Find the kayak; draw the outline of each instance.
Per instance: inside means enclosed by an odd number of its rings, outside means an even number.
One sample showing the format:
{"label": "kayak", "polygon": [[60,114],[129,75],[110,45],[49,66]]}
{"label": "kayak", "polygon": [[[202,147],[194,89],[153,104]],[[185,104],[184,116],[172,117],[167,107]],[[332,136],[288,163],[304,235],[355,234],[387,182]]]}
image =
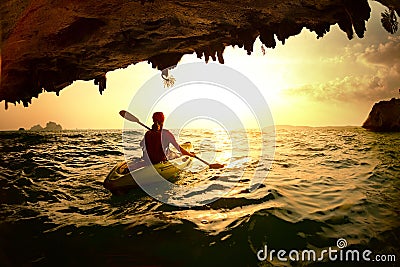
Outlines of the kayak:
{"label": "kayak", "polygon": [[[141,184],[144,182],[148,184],[157,182],[159,178],[157,174],[161,175],[166,180],[170,181],[177,177],[181,171],[188,167],[192,164],[193,158],[188,156],[179,155],[173,152],[167,156],[168,160],[167,161],[152,165],[147,164],[142,158],[120,162],[112,169],[104,181],[103,186],[114,194],[121,194],[133,189],[139,188],[139,186],[133,177],[140,178]],[[192,146],[190,142],[187,142],[181,145],[185,150],[190,151]]]}

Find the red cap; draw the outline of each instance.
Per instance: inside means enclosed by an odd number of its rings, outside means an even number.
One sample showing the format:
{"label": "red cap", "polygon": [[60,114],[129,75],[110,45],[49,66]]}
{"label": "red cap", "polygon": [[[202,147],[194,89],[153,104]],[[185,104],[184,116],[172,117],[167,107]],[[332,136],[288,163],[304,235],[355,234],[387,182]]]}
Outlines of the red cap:
{"label": "red cap", "polygon": [[165,118],[163,113],[161,112],[155,112],[152,117],[153,121],[153,122],[157,122],[155,121],[163,123]]}

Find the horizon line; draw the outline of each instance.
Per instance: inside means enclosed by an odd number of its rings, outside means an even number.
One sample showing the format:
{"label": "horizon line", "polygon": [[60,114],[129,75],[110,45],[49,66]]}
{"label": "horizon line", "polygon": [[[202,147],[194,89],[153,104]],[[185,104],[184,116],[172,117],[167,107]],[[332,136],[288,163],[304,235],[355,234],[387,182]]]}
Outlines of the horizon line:
{"label": "horizon line", "polygon": [[[362,126],[360,125],[334,125],[320,126],[300,125],[281,124],[277,125],[273,125],[265,127],[263,128],[269,128],[272,126],[276,127],[274,128],[280,127],[305,128],[333,128],[358,127],[362,128]],[[67,128],[60,130],[63,131],[75,131],[94,130],[125,130],[122,128]],[[0,132],[15,131],[37,132],[53,132],[51,131],[45,131],[47,130],[40,131],[36,131],[28,129],[21,130],[19,129],[0,129]],[[207,129],[209,128],[191,128],[187,130],[196,130]],[[138,127],[137,129],[135,128],[125,129],[128,130],[140,130],[142,129]],[[244,128],[247,130],[255,130],[258,128]],[[179,130],[179,128],[168,128],[171,130]],[[238,130],[239,129],[234,129],[233,131]]]}

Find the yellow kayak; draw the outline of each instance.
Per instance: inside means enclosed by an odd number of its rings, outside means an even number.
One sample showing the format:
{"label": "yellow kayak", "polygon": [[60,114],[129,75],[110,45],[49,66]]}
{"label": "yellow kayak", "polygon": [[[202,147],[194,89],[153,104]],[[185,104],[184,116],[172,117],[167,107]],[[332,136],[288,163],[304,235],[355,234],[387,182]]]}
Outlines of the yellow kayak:
{"label": "yellow kayak", "polygon": [[[175,152],[168,156],[169,160],[167,161],[152,165],[148,165],[143,159],[136,159],[128,162],[124,161],[119,163],[110,171],[103,184],[105,188],[109,190],[114,194],[120,194],[139,187],[139,186],[133,177],[140,178],[141,183],[151,184],[159,181],[159,177],[157,174],[161,175],[165,180],[170,180],[176,177],[183,169],[187,168],[191,165],[193,158],[189,156],[178,156]],[[190,142],[188,142],[180,145],[189,152],[192,146]]]}

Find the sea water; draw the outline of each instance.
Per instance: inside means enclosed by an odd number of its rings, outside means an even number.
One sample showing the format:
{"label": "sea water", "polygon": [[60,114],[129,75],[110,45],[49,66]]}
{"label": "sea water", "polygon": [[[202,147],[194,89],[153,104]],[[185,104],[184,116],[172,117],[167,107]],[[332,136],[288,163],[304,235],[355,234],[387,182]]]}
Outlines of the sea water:
{"label": "sea water", "polygon": [[[241,147],[216,147],[200,144],[194,151],[207,159],[207,152],[213,152],[214,159],[228,165],[222,170],[209,170],[200,162],[196,161],[191,168],[180,175],[177,183],[186,186],[206,181],[213,181],[212,186],[220,188],[229,187],[227,193],[214,202],[194,207],[178,207],[160,202],[138,189],[122,196],[114,196],[101,185],[108,173],[117,162],[124,160],[122,130],[95,130],[51,132],[0,132],[0,266],[252,266],[355,265],[398,266],[400,259],[400,180],[400,133],[372,133],[358,127],[315,128],[305,127],[277,127],[276,132],[275,153],[272,161],[256,157],[251,153],[229,158],[229,148],[241,151]],[[197,130],[185,136],[183,141],[191,141],[195,145],[209,135],[210,140],[215,137],[208,130]],[[133,131],[131,136],[133,156],[141,157],[139,144],[144,131]],[[362,259],[344,260],[344,254],[349,251],[371,251],[368,262]],[[249,190],[250,175],[259,175],[262,181],[255,190]],[[322,250],[338,250],[336,259],[320,257]],[[317,258],[301,259],[302,251],[315,251]],[[384,256],[385,262],[377,262],[376,255]],[[212,194],[212,189],[202,193]]]}

